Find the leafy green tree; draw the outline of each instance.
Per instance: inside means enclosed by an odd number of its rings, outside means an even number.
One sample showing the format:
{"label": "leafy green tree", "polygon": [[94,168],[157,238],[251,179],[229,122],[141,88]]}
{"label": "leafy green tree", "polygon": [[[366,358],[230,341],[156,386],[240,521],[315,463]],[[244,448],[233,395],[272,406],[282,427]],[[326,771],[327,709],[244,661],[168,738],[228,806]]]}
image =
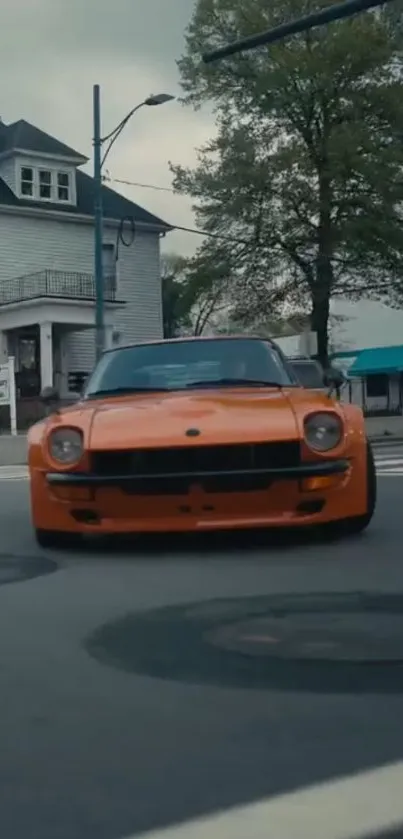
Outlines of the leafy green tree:
{"label": "leafy green tree", "polygon": [[163,323],[164,338],[175,338],[183,331],[191,328],[191,318],[190,313],[193,303],[189,299],[188,291],[184,279],[184,275],[186,264],[186,260],[175,254],[169,254],[162,258],[161,268]]}
{"label": "leafy green tree", "polygon": [[[233,242],[221,241],[219,261],[231,289],[230,303],[239,317],[252,320],[265,314],[273,318],[281,307],[310,311],[311,327],[318,335],[318,355],[324,364],[328,359],[329,302],[334,293],[357,297],[370,294],[398,299],[403,293],[403,246],[401,205],[403,194],[403,102],[401,82],[401,41],[383,12],[367,13],[208,66],[201,63],[201,52],[299,16],[317,7],[315,0],[198,0],[186,37],[186,50],[179,63],[185,103],[196,108],[213,101],[217,120],[217,135],[199,151],[198,165],[194,171],[173,164],[175,189],[192,196],[199,225],[215,235],[230,236]],[[200,247],[196,260],[212,265],[212,241]]]}
{"label": "leafy green tree", "polygon": [[226,305],[227,275],[224,276],[219,264],[217,251],[214,252],[214,261],[210,262],[208,249],[205,249],[202,260],[197,256],[193,258],[187,259],[175,254],[168,254],[162,261],[162,295],[164,334],[164,338],[174,338],[184,334],[201,335],[208,325],[212,317],[221,311]]}

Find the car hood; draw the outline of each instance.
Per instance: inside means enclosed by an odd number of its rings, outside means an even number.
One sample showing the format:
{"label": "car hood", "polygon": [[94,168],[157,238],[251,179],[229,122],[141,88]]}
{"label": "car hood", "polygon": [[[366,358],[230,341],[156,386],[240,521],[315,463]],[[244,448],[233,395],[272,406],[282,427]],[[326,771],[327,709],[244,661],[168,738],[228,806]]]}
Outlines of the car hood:
{"label": "car hood", "polygon": [[[89,430],[89,448],[93,450],[112,449],[119,450],[136,447],[160,447],[194,443],[203,444],[238,443],[247,441],[286,440],[299,439],[302,432],[301,420],[310,406],[314,410],[314,402],[322,403],[322,398],[296,389],[250,390],[232,390],[221,391],[214,390],[185,393],[154,394],[112,399],[91,405],[93,412]],[[196,429],[200,434],[186,435],[188,429]]]}

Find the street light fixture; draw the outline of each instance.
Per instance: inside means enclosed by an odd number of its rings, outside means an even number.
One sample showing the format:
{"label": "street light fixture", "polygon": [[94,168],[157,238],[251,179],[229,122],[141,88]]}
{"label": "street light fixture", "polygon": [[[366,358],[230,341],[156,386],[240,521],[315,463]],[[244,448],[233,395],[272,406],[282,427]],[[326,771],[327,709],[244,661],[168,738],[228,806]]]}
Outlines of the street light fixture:
{"label": "street light fixture", "polygon": [[160,93],[162,94],[152,95],[145,100],[144,104],[148,106],[154,106],[163,104],[169,101],[172,101],[175,97],[169,94]]}
{"label": "street light fixture", "polygon": [[[109,134],[102,138],[101,134],[100,93],[100,85],[93,85],[93,138],[94,160],[94,241],[95,281],[95,317],[96,339],[96,360],[98,360],[104,349],[104,300],[102,246],[103,242],[103,217],[102,194],[102,169],[113,145],[134,114],[144,106],[157,106],[173,100],[175,97],[169,94],[162,93],[150,96],[133,108]],[[108,142],[105,152],[102,158],[102,147]]]}

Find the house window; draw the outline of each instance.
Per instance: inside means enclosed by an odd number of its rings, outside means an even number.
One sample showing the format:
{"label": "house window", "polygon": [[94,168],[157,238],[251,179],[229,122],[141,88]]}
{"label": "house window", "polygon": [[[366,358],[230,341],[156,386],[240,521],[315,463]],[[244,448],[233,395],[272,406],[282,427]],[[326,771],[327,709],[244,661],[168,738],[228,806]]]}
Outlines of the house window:
{"label": "house window", "polygon": [[32,197],[34,192],[34,172],[32,168],[26,167],[22,167],[21,172],[21,195],[29,197]]}
{"label": "house window", "polygon": [[68,391],[71,393],[79,393],[83,390],[85,383],[88,378],[88,372],[76,371],[68,373]]}
{"label": "house window", "polygon": [[20,173],[20,191],[21,197],[27,198],[31,198],[36,201],[45,201],[55,203],[70,203],[72,198],[72,173],[53,169],[36,169],[32,167],[21,167]]}
{"label": "house window", "polygon": [[102,246],[103,275],[106,277],[114,277],[116,269],[115,254],[115,248],[113,244],[104,243]]}
{"label": "house window", "polygon": [[103,276],[105,292],[107,294],[113,294],[116,290],[116,264],[115,247],[113,244],[103,243],[102,250]]}
{"label": "house window", "polygon": [[68,202],[70,199],[70,182],[69,173],[59,172],[57,174],[57,196],[59,201],[63,201]]}
{"label": "house window", "polygon": [[39,198],[47,200],[51,200],[52,196],[52,172],[48,170],[39,170]]}
{"label": "house window", "polygon": [[389,379],[388,375],[384,373],[374,374],[367,376],[366,381],[366,389],[367,397],[375,398],[384,397],[388,396],[389,392]]}

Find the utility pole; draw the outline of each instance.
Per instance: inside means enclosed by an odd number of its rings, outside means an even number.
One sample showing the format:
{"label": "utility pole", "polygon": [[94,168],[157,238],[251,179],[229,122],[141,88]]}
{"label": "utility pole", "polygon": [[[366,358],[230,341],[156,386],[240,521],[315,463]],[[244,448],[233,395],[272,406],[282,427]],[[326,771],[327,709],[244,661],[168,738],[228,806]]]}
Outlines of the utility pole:
{"label": "utility pole", "polygon": [[100,85],[94,85],[93,92],[93,138],[94,160],[94,221],[95,229],[94,252],[95,298],[96,357],[96,361],[98,361],[104,349],[104,300],[103,277],[103,254],[102,250],[103,236],[102,178],[101,153],[102,148],[101,131],[100,96]]}

